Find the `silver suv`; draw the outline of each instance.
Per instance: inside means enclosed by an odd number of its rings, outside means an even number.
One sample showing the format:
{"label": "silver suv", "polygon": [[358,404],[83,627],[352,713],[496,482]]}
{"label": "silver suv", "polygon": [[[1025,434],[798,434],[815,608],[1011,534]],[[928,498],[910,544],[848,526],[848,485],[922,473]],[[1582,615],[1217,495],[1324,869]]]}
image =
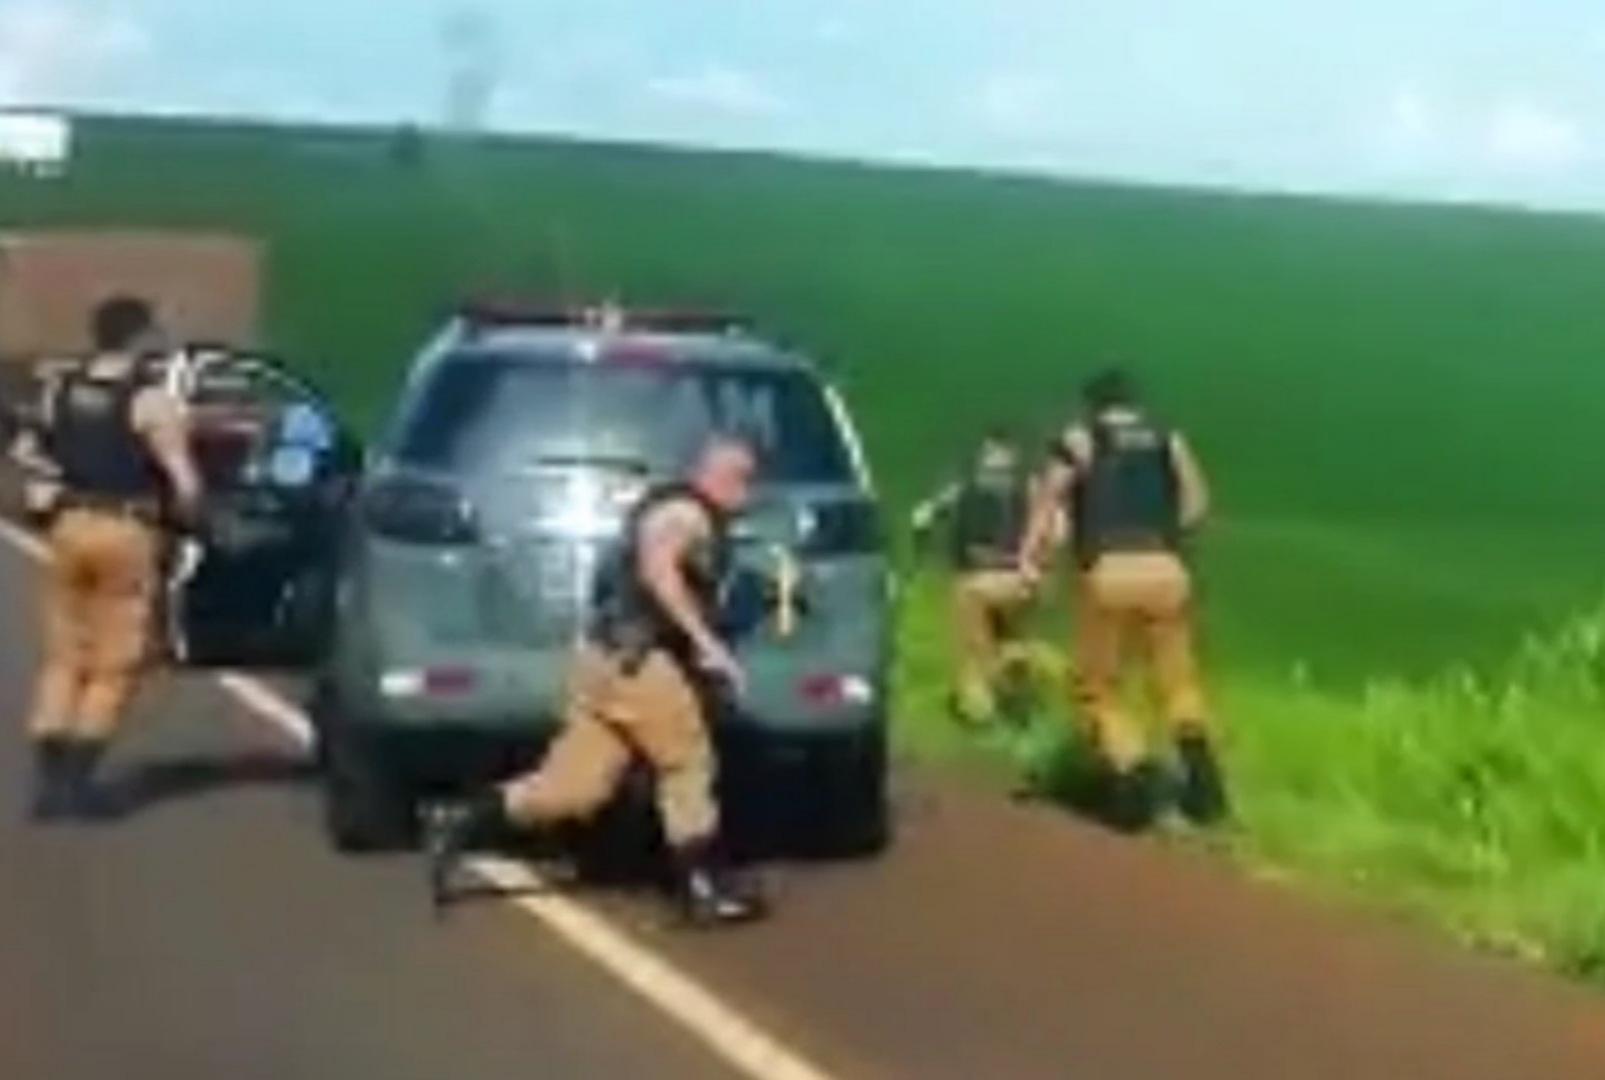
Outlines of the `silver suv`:
{"label": "silver suv", "polygon": [[737,838],[838,853],[876,851],[886,837],[886,727],[890,631],[888,572],[871,480],[842,400],[803,356],[757,336],[740,320],[690,313],[596,309],[551,311],[479,303],[456,315],[416,359],[389,430],[368,462],[345,547],[332,646],[313,699],[326,781],[326,822],[333,842],[344,851],[390,848],[412,841],[418,801],[514,769],[536,755],[558,724],[565,663],[587,621],[596,569],[616,547],[624,513],[651,484],[674,477],[708,430],[734,428],[756,437],[765,455],[761,498],[735,529],[738,552],[722,612],[749,674],[749,692],[716,722],[727,814]]}

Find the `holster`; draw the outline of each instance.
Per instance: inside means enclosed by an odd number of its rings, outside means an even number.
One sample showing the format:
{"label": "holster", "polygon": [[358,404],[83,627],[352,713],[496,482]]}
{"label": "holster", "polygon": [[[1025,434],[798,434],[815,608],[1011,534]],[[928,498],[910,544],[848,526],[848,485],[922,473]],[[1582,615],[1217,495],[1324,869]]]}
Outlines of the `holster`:
{"label": "holster", "polygon": [[621,672],[627,677],[633,677],[638,674],[649,656],[657,646],[655,636],[648,627],[625,620],[602,619],[593,629],[591,636],[593,643],[616,662]]}

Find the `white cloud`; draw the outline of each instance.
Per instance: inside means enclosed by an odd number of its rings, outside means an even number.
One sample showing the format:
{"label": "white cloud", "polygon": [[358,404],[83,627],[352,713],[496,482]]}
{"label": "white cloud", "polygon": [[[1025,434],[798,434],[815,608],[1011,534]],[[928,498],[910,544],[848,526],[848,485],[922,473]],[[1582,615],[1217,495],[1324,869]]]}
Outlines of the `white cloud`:
{"label": "white cloud", "polygon": [[969,110],[990,134],[1015,139],[1034,139],[1052,134],[1059,128],[1062,116],[1061,87],[1057,80],[1044,74],[1027,72],[998,72],[984,79],[969,105]]}
{"label": "white cloud", "polygon": [[719,64],[710,64],[690,73],[658,77],[647,83],[650,94],[677,105],[739,117],[770,117],[790,111],[788,103],[769,88],[755,74],[736,68]]}
{"label": "white cloud", "polygon": [[106,76],[150,51],[151,37],[142,25],[106,4],[61,0],[0,0],[0,101],[53,103],[97,91]]}
{"label": "white cloud", "polygon": [[1576,162],[1587,150],[1587,140],[1579,123],[1565,113],[1530,101],[1512,99],[1498,104],[1490,111],[1485,132],[1485,150],[1499,162],[1526,169],[1550,170],[1563,168]]}
{"label": "white cloud", "polygon": [[1401,84],[1369,118],[1367,136],[1376,152],[1372,166],[1383,182],[1407,180],[1410,188],[1447,198],[1530,199],[1534,193],[1578,180],[1591,151],[1587,129],[1581,119],[1529,92],[1499,92],[1478,96],[1435,93],[1415,81]]}

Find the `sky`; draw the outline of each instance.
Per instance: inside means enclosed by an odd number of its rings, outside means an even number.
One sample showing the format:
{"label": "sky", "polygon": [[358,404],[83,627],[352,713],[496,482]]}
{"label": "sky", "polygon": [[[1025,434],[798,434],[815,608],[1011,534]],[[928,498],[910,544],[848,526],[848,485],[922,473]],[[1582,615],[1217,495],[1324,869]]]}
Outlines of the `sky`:
{"label": "sky", "polygon": [[494,129],[1194,185],[1605,210],[1605,3],[1600,0],[273,0],[0,0],[0,105],[45,103],[122,111],[192,112],[298,120],[476,123]]}

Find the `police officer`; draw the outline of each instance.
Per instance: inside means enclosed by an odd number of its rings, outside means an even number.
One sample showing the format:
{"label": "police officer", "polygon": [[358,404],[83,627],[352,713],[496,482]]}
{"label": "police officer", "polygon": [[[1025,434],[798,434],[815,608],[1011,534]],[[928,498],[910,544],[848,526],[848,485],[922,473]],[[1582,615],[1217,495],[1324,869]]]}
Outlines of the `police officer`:
{"label": "police officer", "polygon": [[46,398],[41,417],[44,448],[59,474],[62,492],[47,534],[52,557],[43,588],[44,660],[28,725],[37,758],[31,813],[37,820],[92,816],[104,808],[103,794],[94,783],[94,769],[116,730],[145,656],[158,576],[160,521],[166,499],[182,516],[192,513],[200,498],[200,482],[191,455],[182,405],[162,388],[145,384],[141,353],[155,332],[150,307],[141,299],[120,296],[103,302],[92,314],[91,331],[97,352],[84,366],[61,377]]}
{"label": "police officer", "polygon": [[1066,430],[1044,479],[1024,557],[1029,572],[1040,565],[1055,508],[1067,499],[1079,576],[1075,678],[1080,713],[1104,770],[1103,808],[1112,824],[1133,831],[1147,826],[1156,812],[1156,769],[1148,760],[1144,737],[1123,709],[1120,687],[1125,639],[1133,630],[1141,635],[1158,678],[1164,710],[1175,739],[1182,775],[1178,808],[1198,824],[1213,824],[1227,813],[1226,795],[1211,739],[1209,717],[1194,650],[1192,578],[1181,554],[1184,537],[1203,522],[1210,502],[1204,474],[1185,437],[1159,423],[1141,403],[1130,376],[1114,368],[1095,376],[1084,388],[1085,419]]}
{"label": "police officer", "polygon": [[1018,557],[1031,513],[1031,480],[1018,443],[1002,428],[993,428],[982,439],[966,475],[914,509],[912,523],[916,534],[927,534],[941,517],[950,521],[949,555],[954,573],[951,603],[953,630],[959,664],[954,695],[955,712],[969,721],[992,721],[998,713],[998,689],[1009,673],[1024,661],[1012,638],[1013,625],[1033,595],[1033,581],[1021,571]]}
{"label": "police officer", "polygon": [[443,904],[461,854],[472,844],[511,827],[536,829],[593,815],[610,799],[632,758],[643,758],[655,775],[658,812],[674,858],[679,899],[688,918],[699,926],[740,922],[763,915],[763,901],[725,866],[719,849],[720,815],[714,792],[716,761],[709,730],[709,708],[721,693],[742,693],[746,675],[715,627],[719,588],[729,564],[728,523],[747,505],[757,469],[756,449],[742,437],[716,434],[704,444],[686,480],[649,491],[630,514],[617,560],[599,576],[595,618],[571,663],[564,725],[541,765],[532,772],[481,793],[464,806],[435,810],[425,822],[434,901]]}

